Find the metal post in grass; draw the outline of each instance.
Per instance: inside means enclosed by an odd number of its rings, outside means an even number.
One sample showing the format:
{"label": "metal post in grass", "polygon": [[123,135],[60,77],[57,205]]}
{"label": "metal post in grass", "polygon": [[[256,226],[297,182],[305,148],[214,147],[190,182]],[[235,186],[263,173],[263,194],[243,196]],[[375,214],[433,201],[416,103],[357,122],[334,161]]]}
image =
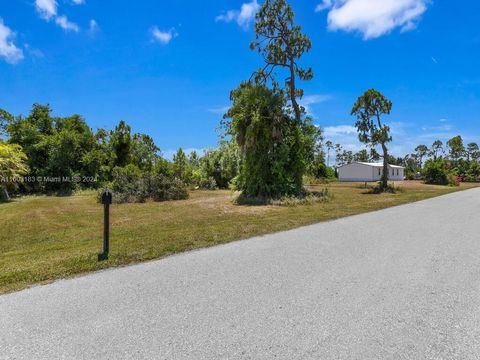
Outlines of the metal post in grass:
{"label": "metal post in grass", "polygon": [[109,250],[109,208],[111,203],[112,205],[113,196],[111,191],[107,189],[102,193],[101,198],[102,203],[104,206],[104,221],[103,244],[103,252],[98,255],[98,261],[108,260]]}

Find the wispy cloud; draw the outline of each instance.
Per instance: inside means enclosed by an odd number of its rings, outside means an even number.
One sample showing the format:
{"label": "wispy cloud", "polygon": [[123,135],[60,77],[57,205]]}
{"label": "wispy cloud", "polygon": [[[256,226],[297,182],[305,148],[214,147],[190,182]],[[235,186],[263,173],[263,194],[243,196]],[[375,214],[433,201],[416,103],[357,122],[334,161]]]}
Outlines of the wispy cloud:
{"label": "wispy cloud", "polygon": [[58,4],[56,0],[35,0],[35,6],[37,11],[40,15],[40,17],[47,21],[54,19],[56,24],[60,27],[67,32],[79,32],[80,30],[79,26],[75,23],[69,20],[66,15],[58,15]]}
{"label": "wispy cloud", "polygon": [[153,40],[162,44],[166,45],[170,43],[172,39],[178,36],[178,34],[174,28],[171,29],[167,31],[163,31],[161,30],[156,26],[155,26],[151,29],[151,33]]}
{"label": "wispy cloud", "polygon": [[40,50],[31,46],[29,45],[31,44],[24,44],[24,47],[26,51],[31,57],[39,59],[44,58],[44,53]]}
{"label": "wispy cloud", "polygon": [[85,4],[85,0],[72,0],[72,3],[75,5],[81,5]]}
{"label": "wispy cloud", "polygon": [[57,15],[57,9],[58,5],[56,1],[57,0],[35,0],[35,5],[37,10],[42,18],[49,20]]}
{"label": "wispy cloud", "polygon": [[357,130],[354,126],[348,125],[338,125],[336,126],[331,126],[325,127],[324,132],[324,136],[327,138],[336,137],[340,135],[348,135],[357,134]]}
{"label": "wispy cloud", "polygon": [[208,109],[208,112],[218,115],[223,115],[228,111],[229,107],[230,106],[224,106],[222,107],[212,108]]}
{"label": "wispy cloud", "polygon": [[426,10],[430,0],[384,0],[380,1],[376,0],[325,0],[316,7],[316,12],[328,10],[328,26],[329,30],[334,31],[341,30],[349,32],[360,32],[365,40],[376,38],[389,33],[396,28],[400,28],[402,32],[409,31],[415,29],[418,22],[423,14]]}
{"label": "wispy cloud", "polygon": [[76,23],[69,21],[67,17],[65,15],[61,15],[61,16],[56,17],[55,22],[57,25],[67,32],[70,31],[75,32],[79,32],[80,28],[79,27]]}
{"label": "wispy cloud", "polygon": [[8,63],[15,64],[21,61],[24,57],[22,49],[18,48],[14,43],[15,33],[8,27],[4,23],[2,18],[0,16],[0,57],[4,59]]}
{"label": "wispy cloud", "polygon": [[328,101],[332,99],[332,95],[320,94],[313,94],[311,95],[306,95],[302,97],[303,98],[299,100],[300,105],[304,107],[306,112],[311,115],[313,114],[312,108],[312,104],[313,105],[321,103]]}
{"label": "wispy cloud", "polygon": [[319,4],[315,7],[315,11],[318,12],[320,12],[326,9],[327,9],[331,8],[333,4],[332,1],[333,0],[323,0],[323,2]]}
{"label": "wispy cloud", "polygon": [[89,24],[88,33],[92,36],[96,34],[98,32],[99,28],[98,24],[95,19],[91,19],[89,22]]}
{"label": "wispy cloud", "polygon": [[256,13],[257,13],[260,7],[256,0],[251,1],[253,2],[247,3],[242,3],[240,10],[229,10],[223,14],[217,16],[215,19],[217,22],[221,21],[229,23],[235,21],[242,29],[247,30],[250,26],[250,24],[254,21]]}

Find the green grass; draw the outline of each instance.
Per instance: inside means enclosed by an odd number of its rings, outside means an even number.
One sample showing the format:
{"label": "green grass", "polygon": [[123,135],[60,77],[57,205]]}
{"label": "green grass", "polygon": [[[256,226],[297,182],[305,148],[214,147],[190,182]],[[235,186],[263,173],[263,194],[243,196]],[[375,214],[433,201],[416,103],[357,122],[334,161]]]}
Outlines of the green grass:
{"label": "green grass", "polygon": [[233,204],[233,194],[229,191],[193,191],[189,200],[159,203],[113,205],[111,209],[111,245],[110,260],[102,262],[97,262],[97,253],[101,251],[103,218],[101,205],[96,202],[94,193],[83,193],[69,197],[29,196],[0,205],[0,293],[21,289],[31,285],[104,268],[160,258],[171,254],[268,233],[285,230],[309,224],[425,199],[476,186],[476,184],[463,184],[458,188],[425,185],[418,182],[406,182],[398,185],[404,190],[394,194],[370,195],[358,184],[347,184],[315,185],[314,189],[321,190],[327,185],[333,195],[332,201],[293,206],[241,206]]}

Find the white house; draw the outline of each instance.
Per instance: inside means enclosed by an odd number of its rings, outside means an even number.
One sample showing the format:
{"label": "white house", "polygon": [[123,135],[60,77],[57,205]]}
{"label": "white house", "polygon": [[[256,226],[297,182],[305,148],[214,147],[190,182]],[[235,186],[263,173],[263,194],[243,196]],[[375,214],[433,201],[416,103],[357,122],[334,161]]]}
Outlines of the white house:
{"label": "white house", "polygon": [[[378,163],[354,162],[337,168],[339,181],[346,182],[372,182],[380,180],[383,172],[383,163]],[[392,165],[388,165],[389,171],[389,180],[398,181],[404,180],[405,176],[405,168],[400,166]]]}

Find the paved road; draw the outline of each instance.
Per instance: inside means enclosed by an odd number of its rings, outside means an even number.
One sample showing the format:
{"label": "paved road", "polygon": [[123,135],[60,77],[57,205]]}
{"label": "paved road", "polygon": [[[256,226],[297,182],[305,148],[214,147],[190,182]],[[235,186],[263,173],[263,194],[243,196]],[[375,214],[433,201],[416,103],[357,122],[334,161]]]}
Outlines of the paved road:
{"label": "paved road", "polygon": [[16,293],[0,296],[0,359],[7,359],[266,359],[480,359],[480,188],[417,203],[189,253],[131,267],[105,271]]}

